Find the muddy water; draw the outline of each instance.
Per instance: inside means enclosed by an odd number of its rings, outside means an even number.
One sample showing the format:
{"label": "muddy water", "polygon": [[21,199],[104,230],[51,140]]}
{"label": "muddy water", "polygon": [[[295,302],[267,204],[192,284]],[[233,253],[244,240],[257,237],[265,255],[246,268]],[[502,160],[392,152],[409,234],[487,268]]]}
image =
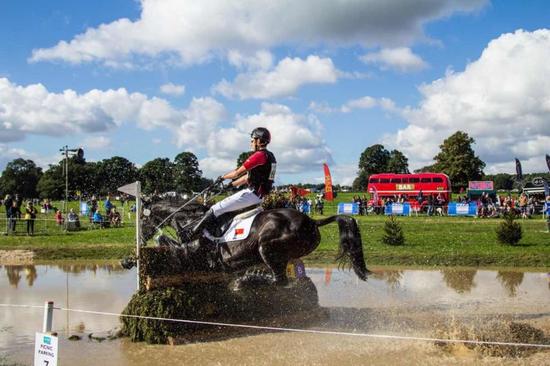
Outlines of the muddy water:
{"label": "muddy water", "polygon": [[[550,276],[543,272],[494,271],[470,269],[414,270],[377,269],[367,282],[358,281],[352,273],[320,268],[308,268],[307,272],[317,287],[321,306],[327,309],[329,317],[312,325],[308,329],[329,330],[362,333],[427,337],[440,336],[453,336],[459,327],[479,327],[496,322],[516,321],[534,326],[550,336]],[[183,364],[222,365],[275,365],[300,364],[314,365],[353,364],[492,364],[550,364],[550,351],[534,352],[519,358],[490,356],[462,346],[443,348],[428,342],[404,341],[346,336],[281,332],[240,332],[224,340],[175,346],[154,346],[132,343],[125,339],[99,342],[90,340],[88,334],[105,332],[119,325],[116,317],[55,311],[54,328],[60,334],[60,365],[179,365]],[[45,300],[53,300],[57,306],[119,313],[123,309],[135,289],[135,272],[123,270],[114,265],[41,265],[37,266],[0,266],[0,303],[42,305]],[[39,331],[42,323],[42,309],[0,308],[0,364],[12,362],[32,364],[34,332]],[[68,341],[68,335],[82,335],[81,341]]]}

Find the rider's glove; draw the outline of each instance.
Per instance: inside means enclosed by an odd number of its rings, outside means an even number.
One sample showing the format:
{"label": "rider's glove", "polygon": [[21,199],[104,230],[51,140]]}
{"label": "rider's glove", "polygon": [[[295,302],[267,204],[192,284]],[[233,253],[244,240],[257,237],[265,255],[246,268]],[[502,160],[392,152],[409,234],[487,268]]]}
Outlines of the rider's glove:
{"label": "rider's glove", "polygon": [[223,176],[219,176],[216,180],[214,184],[217,185],[222,184],[224,180]]}

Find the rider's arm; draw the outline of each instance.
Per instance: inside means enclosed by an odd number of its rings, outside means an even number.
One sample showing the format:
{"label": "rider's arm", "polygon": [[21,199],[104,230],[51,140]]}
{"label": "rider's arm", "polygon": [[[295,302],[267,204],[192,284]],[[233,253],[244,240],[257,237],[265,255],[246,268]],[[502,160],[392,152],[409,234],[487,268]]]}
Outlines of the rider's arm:
{"label": "rider's arm", "polygon": [[238,187],[240,186],[248,183],[248,175],[244,175],[239,178],[233,181],[232,184],[234,187]]}
{"label": "rider's arm", "polygon": [[235,179],[239,177],[245,173],[247,169],[243,165],[237,169],[228,173],[224,175],[223,174],[223,179]]}
{"label": "rider's arm", "polygon": [[[235,179],[240,178],[236,181],[239,181],[244,173],[256,167],[264,164],[268,161],[265,152],[257,151],[250,156],[243,164],[242,166],[235,170],[224,175],[223,178],[226,179]],[[239,184],[240,185],[245,184],[246,180]]]}

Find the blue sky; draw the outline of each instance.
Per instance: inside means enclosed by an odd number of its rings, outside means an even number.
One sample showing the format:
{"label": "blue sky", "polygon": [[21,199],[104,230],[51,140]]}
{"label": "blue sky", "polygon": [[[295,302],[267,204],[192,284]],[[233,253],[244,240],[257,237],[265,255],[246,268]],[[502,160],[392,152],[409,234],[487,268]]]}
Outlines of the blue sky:
{"label": "blue sky", "polygon": [[550,12],[548,1],[422,0],[409,2],[373,0],[349,1],[247,1],[122,0],[118,1],[0,1],[0,169],[17,156],[31,159],[45,167],[59,158],[58,149],[64,145],[84,147],[88,161],[120,155],[139,165],[157,157],[173,157],[182,151],[194,151],[206,176],[213,177],[232,168],[239,153],[247,148],[247,133],[256,126],[266,126],[273,132],[272,148],[279,160],[278,183],[323,182],[321,162],[329,161],[335,183],[350,184],[354,178],[360,153],[375,142],[406,153],[412,169],[430,164],[444,138],[460,129],[476,139],[475,152],[487,163],[486,172],[514,172],[513,157],[521,158],[525,171],[545,171],[544,154],[550,152]]}

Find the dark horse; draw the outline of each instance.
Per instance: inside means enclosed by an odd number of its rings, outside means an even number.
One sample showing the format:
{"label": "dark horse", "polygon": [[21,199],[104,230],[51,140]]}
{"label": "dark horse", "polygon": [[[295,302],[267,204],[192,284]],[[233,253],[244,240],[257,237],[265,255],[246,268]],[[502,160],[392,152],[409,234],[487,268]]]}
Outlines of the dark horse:
{"label": "dark horse", "polygon": [[[320,220],[315,220],[297,210],[284,208],[266,210],[259,213],[254,220],[248,237],[242,240],[224,243],[218,247],[205,238],[200,238],[195,245],[188,245],[179,241],[165,237],[160,240],[185,250],[191,261],[205,263],[208,255],[214,252],[219,263],[224,271],[233,272],[245,269],[251,266],[263,263],[271,270],[274,283],[283,285],[287,283],[286,268],[289,260],[306,256],[316,249],[321,239],[319,227],[334,222],[339,225],[340,245],[337,259],[342,264],[350,264],[359,279],[365,280],[369,272],[366,267],[359,228],[355,219],[344,215],[336,215]],[[149,215],[142,215],[142,227],[143,239],[148,240],[154,236],[159,226],[170,225],[177,231],[201,217],[208,207],[197,203],[192,203],[181,209],[182,201],[163,199],[158,201],[146,203],[144,207]],[[171,218],[163,223],[166,218],[172,214]]]}

